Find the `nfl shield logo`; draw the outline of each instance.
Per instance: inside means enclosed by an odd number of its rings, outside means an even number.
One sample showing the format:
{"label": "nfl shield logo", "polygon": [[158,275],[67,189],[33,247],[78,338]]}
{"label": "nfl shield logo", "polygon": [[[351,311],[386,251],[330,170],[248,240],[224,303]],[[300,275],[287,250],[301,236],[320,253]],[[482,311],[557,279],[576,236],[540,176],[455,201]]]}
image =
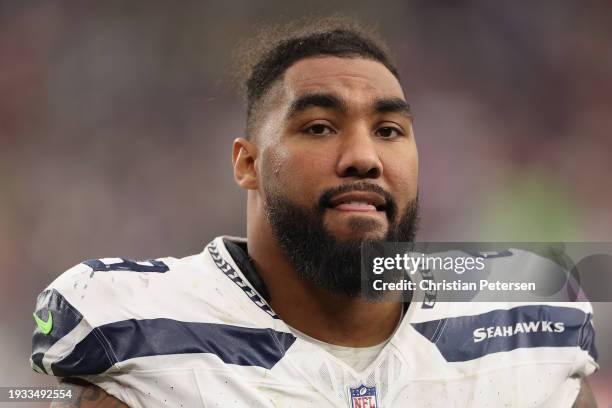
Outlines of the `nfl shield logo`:
{"label": "nfl shield logo", "polygon": [[355,388],[350,388],[350,392],[351,408],[377,408],[376,387],[374,386],[370,387],[363,385]]}

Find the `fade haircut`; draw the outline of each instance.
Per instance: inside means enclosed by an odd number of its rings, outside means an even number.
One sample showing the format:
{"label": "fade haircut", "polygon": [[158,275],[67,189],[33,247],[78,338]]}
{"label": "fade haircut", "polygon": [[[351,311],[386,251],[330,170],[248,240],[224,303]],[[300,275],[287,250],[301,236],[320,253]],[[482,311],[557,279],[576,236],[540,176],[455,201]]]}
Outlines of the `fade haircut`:
{"label": "fade haircut", "polygon": [[249,139],[253,136],[262,113],[258,109],[264,97],[274,84],[281,79],[286,70],[299,60],[312,57],[331,56],[346,58],[363,58],[380,62],[400,81],[399,74],[389,55],[388,48],[372,28],[367,28],[354,20],[342,17],[332,17],[324,19],[306,19],[282,26],[268,27],[252,40],[242,44],[237,55],[241,60],[240,80],[247,107],[246,135]]}

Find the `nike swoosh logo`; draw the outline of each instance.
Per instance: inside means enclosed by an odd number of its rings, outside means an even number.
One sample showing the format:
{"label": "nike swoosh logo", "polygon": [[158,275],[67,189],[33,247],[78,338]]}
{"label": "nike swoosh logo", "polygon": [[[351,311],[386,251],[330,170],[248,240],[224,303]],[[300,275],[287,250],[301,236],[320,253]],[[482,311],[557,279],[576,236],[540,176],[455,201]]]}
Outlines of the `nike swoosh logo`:
{"label": "nike swoosh logo", "polygon": [[33,313],[33,317],[39,329],[42,333],[46,335],[50,333],[52,329],[53,325],[53,320],[52,313],[49,309],[48,314],[47,322],[39,318],[36,314],[37,313]]}

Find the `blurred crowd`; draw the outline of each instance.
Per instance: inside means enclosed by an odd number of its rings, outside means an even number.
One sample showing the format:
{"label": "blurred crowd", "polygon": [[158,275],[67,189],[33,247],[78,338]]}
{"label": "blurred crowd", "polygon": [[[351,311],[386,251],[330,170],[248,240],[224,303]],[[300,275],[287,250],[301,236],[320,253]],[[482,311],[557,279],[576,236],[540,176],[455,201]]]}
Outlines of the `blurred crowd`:
{"label": "blurred crowd", "polygon": [[[612,241],[612,51],[612,3],[605,1],[484,2],[470,1],[396,1],[380,6],[365,2],[309,2],[309,7],[278,1],[174,2],[162,1],[136,2],[0,1],[0,260],[2,277],[0,293],[0,385],[49,383],[42,376],[30,373],[27,361],[34,296],[62,271],[84,259],[118,255],[138,259],[165,256],[183,256],[197,252],[217,234],[245,234],[245,197],[233,182],[230,164],[231,141],[244,133],[244,107],[231,73],[235,46],[259,27],[314,13],[321,14],[350,10],[352,15],[377,26],[390,45],[399,66],[406,94],[415,114],[414,128],[420,155],[421,240],[452,241]],[[604,349],[612,337],[611,304],[601,304],[596,318],[603,369],[593,380],[600,401],[612,401],[612,354]]]}

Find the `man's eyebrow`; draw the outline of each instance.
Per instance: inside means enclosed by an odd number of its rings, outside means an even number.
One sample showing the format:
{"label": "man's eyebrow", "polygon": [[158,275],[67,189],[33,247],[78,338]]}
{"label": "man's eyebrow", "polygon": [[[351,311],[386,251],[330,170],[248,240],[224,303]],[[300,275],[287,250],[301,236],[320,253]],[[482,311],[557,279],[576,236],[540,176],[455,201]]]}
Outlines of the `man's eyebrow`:
{"label": "man's eyebrow", "polygon": [[389,98],[379,99],[375,101],[374,108],[375,112],[380,113],[398,113],[408,117],[408,118],[412,118],[412,113],[410,105],[405,101],[397,96],[393,98]]}
{"label": "man's eyebrow", "polygon": [[318,107],[336,110],[344,114],[347,110],[346,103],[341,98],[329,93],[308,93],[299,97],[294,101],[292,103],[288,111],[287,117],[290,118],[306,110],[314,107]]}

